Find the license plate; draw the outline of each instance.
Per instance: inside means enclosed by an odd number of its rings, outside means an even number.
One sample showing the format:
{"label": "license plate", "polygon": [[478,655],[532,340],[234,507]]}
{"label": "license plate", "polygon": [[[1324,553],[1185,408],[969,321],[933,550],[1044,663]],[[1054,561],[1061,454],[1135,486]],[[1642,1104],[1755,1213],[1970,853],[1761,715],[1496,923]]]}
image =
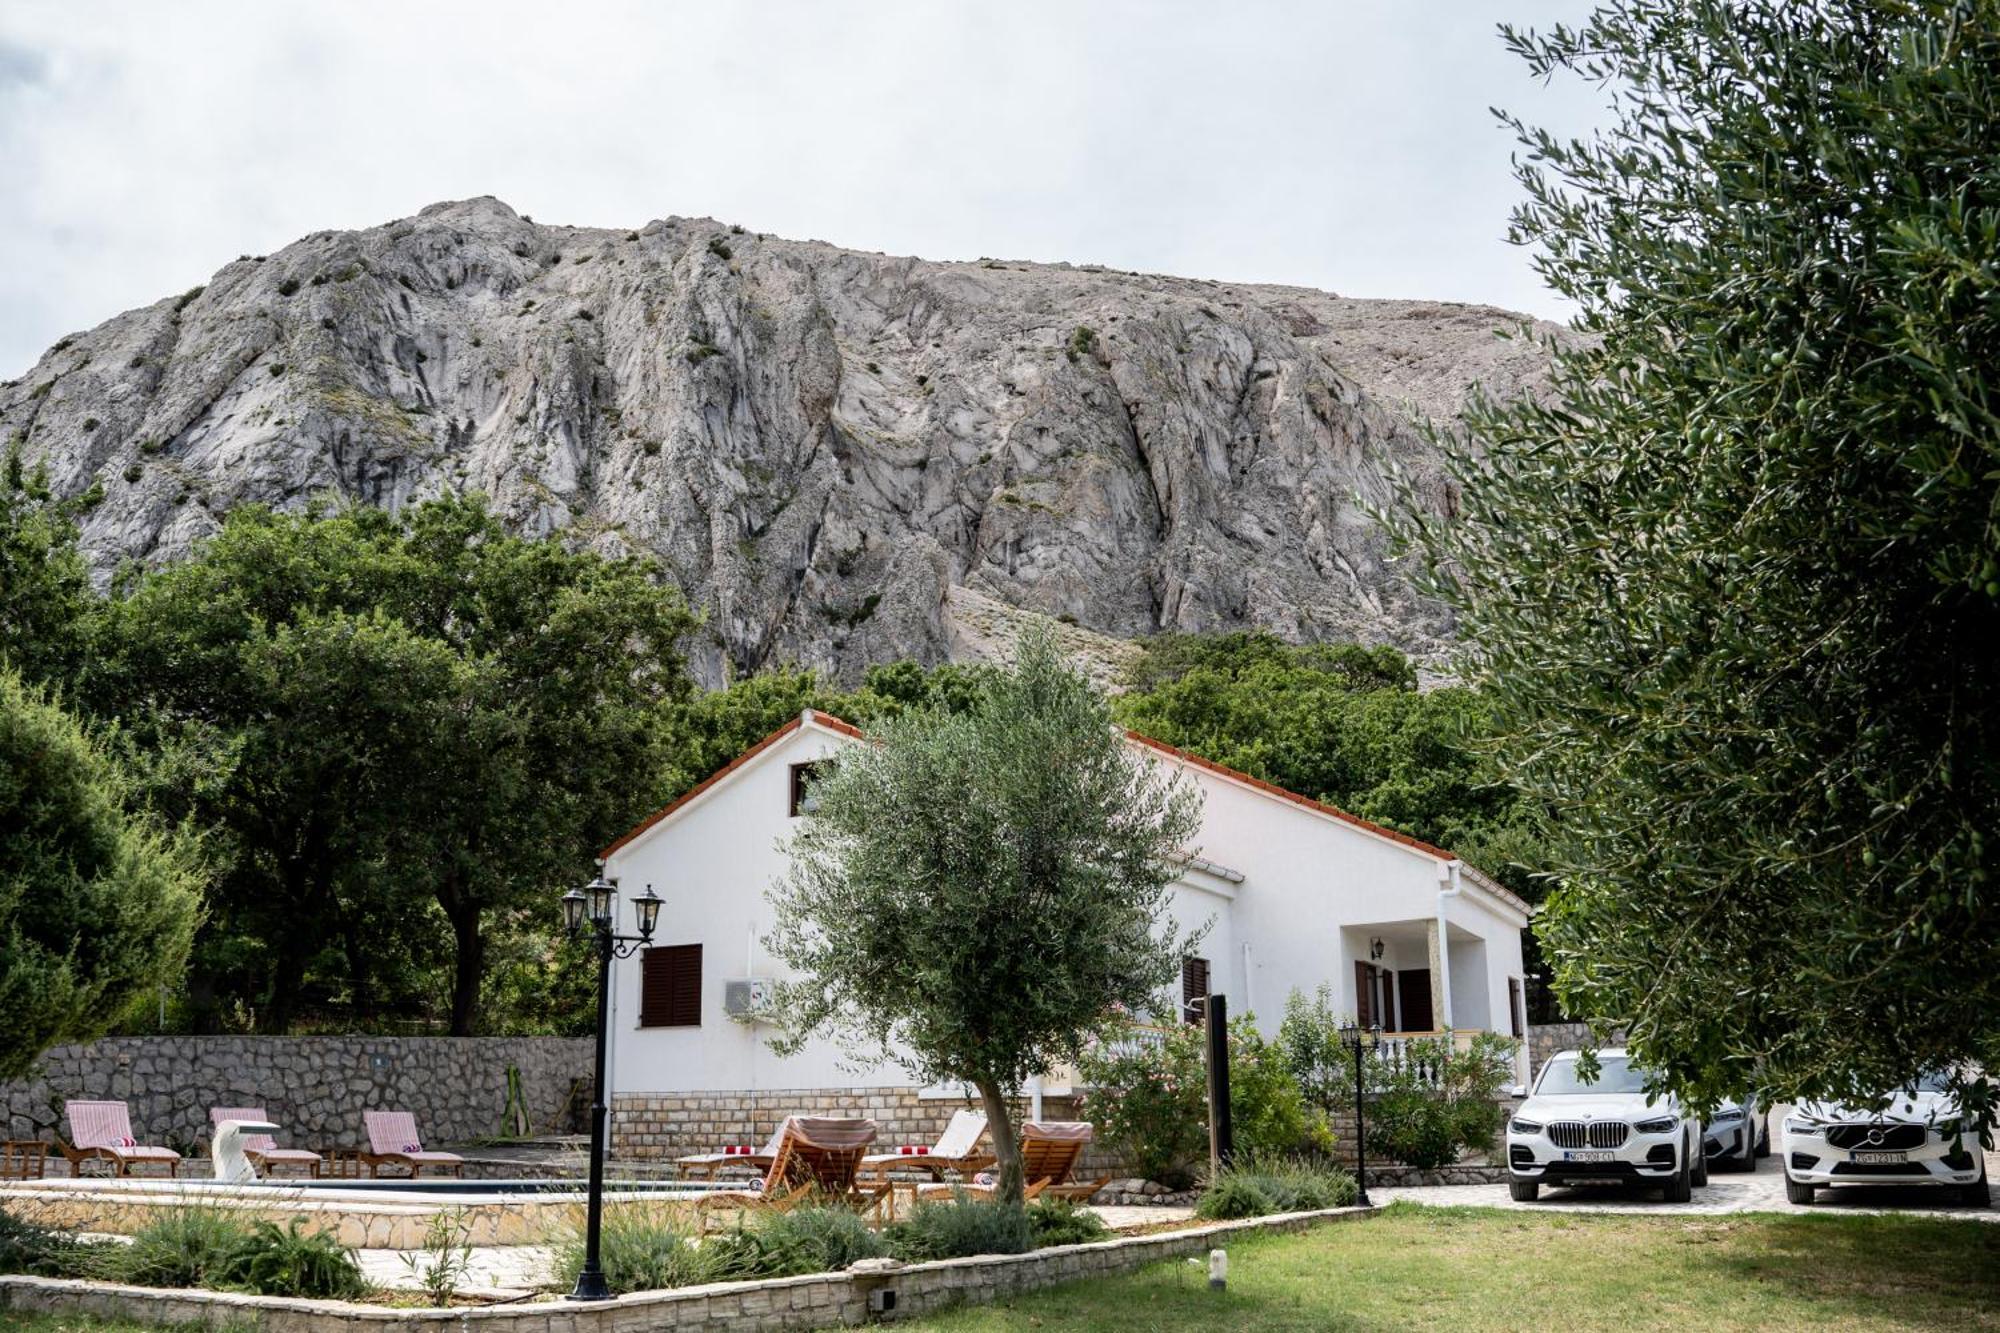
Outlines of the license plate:
{"label": "license plate", "polygon": [[1615,1154],[1609,1151],[1565,1151],[1564,1156],[1564,1161],[1584,1163],[1607,1163],[1615,1160]]}
{"label": "license plate", "polygon": [[1904,1152],[1872,1152],[1865,1151],[1853,1153],[1853,1160],[1858,1164],[1879,1165],[1908,1163],[1908,1155]]}

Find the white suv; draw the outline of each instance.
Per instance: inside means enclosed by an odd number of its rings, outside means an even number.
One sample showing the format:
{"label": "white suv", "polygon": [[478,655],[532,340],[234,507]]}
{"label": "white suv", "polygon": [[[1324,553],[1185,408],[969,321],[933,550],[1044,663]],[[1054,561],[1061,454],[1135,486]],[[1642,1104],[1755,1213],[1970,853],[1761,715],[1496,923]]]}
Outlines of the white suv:
{"label": "white suv", "polygon": [[1787,1200],[1795,1204],[1811,1204],[1817,1188],[1854,1185],[1937,1185],[1955,1189],[1963,1206],[1984,1208],[1990,1204],[1984,1152],[1974,1127],[1960,1132],[1958,1104],[1947,1094],[1948,1078],[1929,1074],[1898,1095],[1884,1111],[1873,1112],[1837,1103],[1802,1103],[1784,1118],[1781,1129]]}
{"label": "white suv", "polygon": [[1668,1202],[1689,1202],[1692,1188],[1708,1184],[1701,1123],[1685,1115],[1670,1093],[1655,1100],[1644,1091],[1643,1076],[1620,1047],[1599,1052],[1600,1075],[1592,1084],[1581,1081],[1578,1051],[1561,1052],[1543,1066],[1530,1096],[1510,1119],[1506,1134],[1510,1194],[1516,1201],[1534,1201],[1542,1184],[1559,1185],[1582,1181],[1617,1181],[1660,1185]]}

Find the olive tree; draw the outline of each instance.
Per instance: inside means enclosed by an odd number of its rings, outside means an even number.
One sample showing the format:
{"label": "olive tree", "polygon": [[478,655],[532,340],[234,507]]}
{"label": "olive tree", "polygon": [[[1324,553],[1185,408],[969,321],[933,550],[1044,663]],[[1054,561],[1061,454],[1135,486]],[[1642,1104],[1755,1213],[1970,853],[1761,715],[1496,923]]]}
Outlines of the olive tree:
{"label": "olive tree", "polygon": [[1615,0],[1578,27],[1507,35],[1537,76],[1586,79],[1615,93],[1607,128],[1572,141],[1512,121],[1524,145],[1513,239],[1537,247],[1540,272],[1577,307],[1581,337],[1558,340],[1549,394],[1475,409],[1449,455],[1460,502],[1450,519],[1411,506],[1402,523],[1432,589],[1458,612],[1470,670],[1491,701],[1507,776],[1552,817],[1544,852],[1561,883],[1539,925],[1567,1009],[1622,1028],[1645,1064],[1700,1105],[1760,1082],[1774,1098],[1882,1096],[1927,1069],[2000,1059],[2000,835],[2000,272],[2000,5],[1993,0]]}
{"label": "olive tree", "polygon": [[884,721],[869,743],[851,746],[816,786],[816,805],[790,840],[791,870],[775,892],[775,929],[767,945],[797,976],[779,988],[780,1051],[795,1051],[809,1035],[826,1031],[860,1059],[895,1059],[919,1082],[956,1081],[978,1089],[999,1164],[999,1197],[1018,1203],[1023,1190],[1019,1147],[1007,1100],[1028,1076],[1081,1055],[1083,1044],[1118,1008],[1151,1009],[1194,943],[1165,917],[1169,888],[1199,823],[1199,795],[1185,779],[1165,773],[1130,750],[1092,686],[1062,662],[1050,637],[1024,637],[1014,668],[989,674],[963,712],[922,707]]}

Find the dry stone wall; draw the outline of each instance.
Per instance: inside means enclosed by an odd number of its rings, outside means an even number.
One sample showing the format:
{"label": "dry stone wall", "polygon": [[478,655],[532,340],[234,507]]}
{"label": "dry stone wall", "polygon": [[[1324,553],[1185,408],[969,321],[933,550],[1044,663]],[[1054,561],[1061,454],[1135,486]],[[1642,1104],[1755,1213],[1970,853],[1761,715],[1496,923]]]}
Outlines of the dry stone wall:
{"label": "dry stone wall", "polygon": [[363,1109],[405,1109],[414,1113],[427,1142],[456,1142],[500,1132],[507,1101],[507,1069],[517,1067],[534,1131],[545,1132],[570,1097],[573,1080],[590,1080],[591,1050],[588,1040],[559,1038],[313,1037],[114,1037],[88,1045],[55,1047],[46,1053],[34,1078],[0,1084],[9,1138],[47,1138],[68,1128],[58,1123],[64,1098],[109,1098],[128,1102],[135,1135],[145,1141],[205,1150],[211,1106],[263,1106],[283,1129],[279,1142],[318,1148],[360,1146]]}

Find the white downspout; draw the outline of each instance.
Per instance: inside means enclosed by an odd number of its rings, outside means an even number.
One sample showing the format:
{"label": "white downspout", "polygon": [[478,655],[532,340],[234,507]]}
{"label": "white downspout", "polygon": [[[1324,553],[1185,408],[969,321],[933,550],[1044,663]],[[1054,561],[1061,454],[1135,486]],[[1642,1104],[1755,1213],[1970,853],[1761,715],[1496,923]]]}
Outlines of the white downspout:
{"label": "white downspout", "polygon": [[1461,861],[1454,859],[1439,866],[1440,883],[1449,886],[1439,889],[1436,917],[1442,1003],[1441,1026],[1449,1043],[1454,1030],[1447,920],[1446,915],[1446,899],[1460,895],[1463,887],[1460,877]]}

